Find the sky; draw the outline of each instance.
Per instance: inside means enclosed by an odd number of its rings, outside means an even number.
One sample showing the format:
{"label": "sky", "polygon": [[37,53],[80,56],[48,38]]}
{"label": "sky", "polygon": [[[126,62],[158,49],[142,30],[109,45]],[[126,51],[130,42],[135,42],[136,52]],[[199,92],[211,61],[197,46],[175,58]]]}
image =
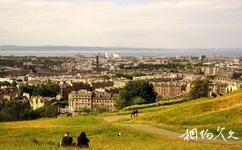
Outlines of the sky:
{"label": "sky", "polygon": [[0,45],[58,45],[81,46],[99,46],[122,47],[157,48],[242,48],[242,0],[0,0]]}

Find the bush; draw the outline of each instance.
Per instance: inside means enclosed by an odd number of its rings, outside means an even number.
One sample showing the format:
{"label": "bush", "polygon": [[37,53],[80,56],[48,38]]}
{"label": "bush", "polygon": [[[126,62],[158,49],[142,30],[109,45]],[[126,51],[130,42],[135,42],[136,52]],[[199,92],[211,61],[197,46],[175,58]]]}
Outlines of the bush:
{"label": "bush", "polygon": [[108,112],[109,111],[106,107],[102,106],[100,106],[96,108],[96,112],[99,113]]}
{"label": "bush", "polygon": [[58,107],[54,105],[45,105],[45,106],[40,108],[36,110],[35,111],[33,114],[34,115],[39,115],[41,117],[57,117],[58,113]]}
{"label": "bush", "polygon": [[88,113],[88,115],[91,111],[91,109],[87,107],[83,107],[81,110],[81,112]]}

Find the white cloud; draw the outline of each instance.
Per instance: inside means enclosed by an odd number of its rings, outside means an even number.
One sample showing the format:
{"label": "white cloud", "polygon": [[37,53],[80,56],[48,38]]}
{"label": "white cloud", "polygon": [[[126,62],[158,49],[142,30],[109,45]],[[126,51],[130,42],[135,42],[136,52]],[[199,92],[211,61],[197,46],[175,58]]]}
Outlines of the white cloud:
{"label": "white cloud", "polygon": [[152,0],[141,2],[137,1],[132,3],[126,2],[121,3],[113,0],[46,0],[0,0],[0,44],[43,45],[69,45],[92,46],[119,46],[142,47],[175,47],[179,48],[190,47],[204,48],[209,47],[242,47],[242,5],[240,0]]}

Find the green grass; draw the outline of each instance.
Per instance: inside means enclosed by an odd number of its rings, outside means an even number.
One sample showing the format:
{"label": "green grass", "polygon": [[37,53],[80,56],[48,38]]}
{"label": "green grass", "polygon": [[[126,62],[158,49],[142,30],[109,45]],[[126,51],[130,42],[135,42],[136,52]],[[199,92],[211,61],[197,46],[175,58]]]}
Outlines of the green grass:
{"label": "green grass", "polygon": [[204,98],[183,103],[164,107],[160,107],[152,108],[145,110],[143,110],[143,116],[136,119],[132,121],[135,123],[145,123],[154,125],[158,127],[180,132],[184,132],[186,128],[193,129],[191,128],[196,128],[200,130],[205,129],[210,129],[213,133],[217,133],[216,129],[218,126],[227,128],[226,133],[230,130],[235,131],[237,137],[242,138],[242,92],[241,90],[234,93],[220,97],[212,99],[208,99]]}
{"label": "green grass", "polygon": [[[184,142],[183,140],[173,139],[154,134],[152,134],[137,130],[107,123],[101,119],[97,116],[79,116],[72,118],[72,117],[52,119],[43,119],[31,121],[9,122],[4,123],[0,123],[0,134],[1,132],[0,149],[3,150],[49,150],[64,149],[57,146],[64,131],[69,131],[75,140],[81,131],[85,131],[87,134],[91,142],[91,149],[105,149],[121,150],[125,149],[129,150],[143,149],[154,150],[158,150],[189,149],[187,150],[199,149],[203,150],[208,149],[214,150],[221,149],[239,149],[242,148],[238,145],[225,145],[221,148],[221,145],[217,144],[211,144],[191,142]],[[117,136],[120,131],[123,136]],[[65,148],[68,149],[75,149],[73,148]]]}
{"label": "green grass", "polygon": [[[75,141],[82,130],[85,132],[90,140],[91,149],[104,150],[164,150],[215,150],[242,150],[242,145],[231,145],[215,143],[186,142],[181,139],[174,139],[156,134],[142,131],[127,127],[114,123],[107,123],[101,117],[109,115],[113,116],[127,114],[131,111],[120,111],[122,112],[106,113],[99,115],[90,115],[83,116],[34,120],[32,121],[6,122],[0,123],[0,132],[1,136],[0,145],[0,150],[49,150],[64,149],[57,146],[64,132],[69,130]],[[210,129],[214,133],[218,126],[225,127],[236,132],[236,136],[242,138],[242,91],[239,91],[228,95],[214,99],[200,99],[173,105],[148,108],[141,110],[141,116],[133,120],[123,118],[118,122],[127,123],[142,123],[151,124],[155,126],[184,133],[186,128]],[[123,136],[117,136],[120,131]],[[73,148],[65,148],[68,149],[75,149]]]}

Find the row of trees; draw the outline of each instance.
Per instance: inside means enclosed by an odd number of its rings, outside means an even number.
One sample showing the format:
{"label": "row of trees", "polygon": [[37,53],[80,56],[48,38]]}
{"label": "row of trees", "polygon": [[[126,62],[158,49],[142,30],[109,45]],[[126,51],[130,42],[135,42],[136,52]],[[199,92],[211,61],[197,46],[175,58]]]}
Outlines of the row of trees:
{"label": "row of trees", "polygon": [[11,83],[7,81],[2,81],[4,82],[0,82],[0,87],[5,86],[11,86],[15,87],[17,85],[16,81],[14,81]]}
{"label": "row of trees", "polygon": [[6,103],[1,102],[0,105],[0,121],[14,121],[25,120],[29,120],[36,119],[42,117],[55,117],[58,115],[58,111],[57,106],[53,105],[50,104],[36,110],[32,110],[28,101],[26,100],[11,100],[13,101],[5,102]]}
{"label": "row of trees", "polygon": [[41,96],[50,97],[54,97],[59,93],[60,89],[59,85],[51,82],[48,82],[48,83],[35,86],[23,85],[22,85],[19,87],[20,91],[21,94],[25,93],[29,93],[32,96]]}
{"label": "row of trees", "polygon": [[4,82],[0,82],[0,87],[3,86],[12,86],[10,85],[12,84],[7,81],[2,81]]}

